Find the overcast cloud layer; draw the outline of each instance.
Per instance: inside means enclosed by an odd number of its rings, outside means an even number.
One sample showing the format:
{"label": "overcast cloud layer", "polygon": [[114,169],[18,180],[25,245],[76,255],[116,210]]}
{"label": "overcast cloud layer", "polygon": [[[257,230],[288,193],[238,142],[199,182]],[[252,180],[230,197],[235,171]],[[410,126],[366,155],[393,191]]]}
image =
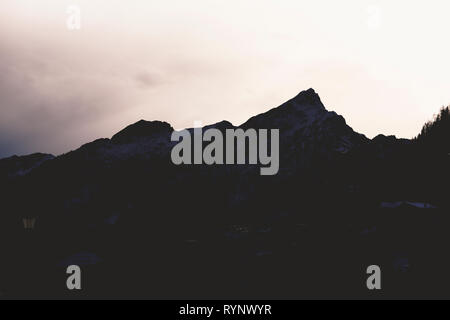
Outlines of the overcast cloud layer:
{"label": "overcast cloud layer", "polygon": [[[450,8],[449,1],[375,1],[357,0],[333,1],[266,0],[242,1],[192,0],[188,1],[44,0],[2,0],[0,6],[0,157],[37,152],[63,153],[100,137],[109,137],[127,125],[142,119],[168,121],[176,128],[191,127],[196,120],[208,124],[226,119],[237,125],[254,115],[281,104],[301,91],[312,87],[318,92],[327,108],[342,114],[354,129],[371,137],[379,133],[411,138],[418,133],[422,125],[442,106],[450,103],[450,44],[448,40],[450,21],[447,16]],[[81,30],[71,31],[67,27],[67,7],[74,4],[81,8]]]}

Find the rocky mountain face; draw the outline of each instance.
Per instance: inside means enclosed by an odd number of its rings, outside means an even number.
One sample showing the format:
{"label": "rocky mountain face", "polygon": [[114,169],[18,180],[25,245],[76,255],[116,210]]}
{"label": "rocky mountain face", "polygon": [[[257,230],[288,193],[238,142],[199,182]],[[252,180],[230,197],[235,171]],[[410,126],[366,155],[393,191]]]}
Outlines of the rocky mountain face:
{"label": "rocky mountain face", "polygon": [[[280,129],[280,170],[276,176],[259,177],[259,165],[214,165],[174,166],[170,158],[170,151],[176,143],[171,141],[170,137],[174,129],[167,122],[142,120],[125,128],[109,139],[100,139],[84,145],[78,149],[57,157],[41,154],[4,159],[0,161],[0,177],[11,208],[8,212],[11,216],[22,216],[30,207],[41,216],[70,227],[102,224],[108,217],[131,208],[159,208],[170,216],[176,212],[191,212],[187,218],[192,224],[198,219],[225,220],[269,217],[298,211],[299,199],[303,208],[312,208],[301,215],[321,216],[325,211],[333,220],[336,216],[329,214],[322,199],[326,197],[333,203],[335,208],[354,206],[375,206],[378,202],[395,198],[404,200],[408,197],[429,201],[431,196],[421,196],[414,181],[417,176],[410,173],[416,163],[410,159],[415,158],[411,141],[380,135],[371,140],[353,130],[340,115],[326,109],[317,93],[310,88],[278,107],[253,117],[237,128],[227,121],[203,127],[203,131],[210,128],[216,128],[222,131],[232,128],[253,129]],[[211,211],[218,211],[216,217]],[[180,201],[172,201],[175,196]]]}
{"label": "rocky mountain face", "polygon": [[[234,126],[226,121],[204,127],[203,129],[216,128],[223,130],[233,128],[252,129],[273,128],[280,129],[280,141],[282,148],[280,155],[287,161],[283,167],[289,172],[288,166],[296,162],[302,164],[311,163],[311,155],[316,152],[332,157],[333,153],[343,154],[370,141],[363,135],[356,133],[346,124],[345,119],[334,112],[327,111],[313,88],[300,93],[299,95],[278,107],[267,112],[253,117],[239,127]],[[72,159],[95,162],[100,161],[107,165],[127,159],[141,157],[145,159],[156,157],[164,158],[168,154],[168,150],[173,147],[174,143],[170,141],[170,135],[174,129],[166,122],[142,120],[127,127],[116,134],[110,139],[99,139],[83,146],[79,149],[57,157],[56,162],[63,162]],[[39,161],[41,156],[43,160],[51,159],[51,156],[38,154],[22,157],[14,157],[2,160],[4,170],[12,170],[6,174],[14,175],[14,168],[6,166],[6,161],[13,166],[19,166],[35,159]],[[30,172],[33,167],[29,167],[24,172],[17,172],[22,175]]]}
{"label": "rocky mountain face", "polygon": [[[100,139],[87,144],[76,150],[57,157],[43,166],[37,165],[34,171],[21,179],[26,184],[40,184],[39,180],[46,181],[45,185],[52,191],[53,186],[58,185],[55,191],[58,195],[57,202],[67,197],[66,202],[70,203],[72,198],[79,198],[71,192],[89,194],[89,197],[80,197],[89,203],[97,192],[102,193],[104,187],[108,190],[114,183],[118,184],[117,189],[123,188],[121,182],[127,176],[136,176],[154,173],[162,180],[158,187],[167,186],[173,187],[174,181],[185,180],[177,183],[179,187],[184,184],[188,187],[191,179],[197,181],[198,175],[207,180],[219,177],[232,184],[231,189],[226,192],[228,198],[220,207],[241,205],[240,199],[256,196],[253,179],[258,179],[255,166],[225,166],[175,167],[170,160],[170,152],[175,143],[169,140],[173,129],[168,123],[157,121],[146,121],[142,120],[127,127],[116,134],[110,139]],[[280,171],[278,175],[269,180],[283,181],[301,175],[307,170],[309,177],[313,171],[317,171],[317,176],[313,177],[316,182],[322,179],[327,179],[327,175],[335,164],[353,150],[372,143],[366,137],[353,131],[346,123],[343,117],[326,110],[317,94],[311,88],[278,107],[250,119],[239,127],[235,127],[230,123],[225,121],[202,128],[217,128],[223,131],[229,128],[256,129],[280,129]],[[8,176],[21,175],[32,172],[33,166],[21,171],[13,171],[31,156],[17,157],[2,161],[10,163],[9,167],[4,166]],[[154,176],[147,181],[142,181],[146,188],[150,185],[154,186]],[[138,179],[131,183],[138,189],[142,179]],[[105,182],[116,178],[116,182],[104,186]],[[60,195],[66,189],[71,191],[66,195]],[[384,146],[388,142],[379,142]],[[66,187],[61,189],[61,184]]]}
{"label": "rocky mountain face", "polygon": [[36,153],[30,155],[18,157],[19,156],[14,156],[0,160],[0,179],[5,180],[11,179],[22,176],[26,175],[34,169],[39,168],[45,161],[51,160],[55,158],[54,156],[49,154]]}
{"label": "rocky mountain face", "polygon": [[[0,225],[1,244],[17,243],[14,250],[4,248],[11,261],[21,258],[24,265],[39,260],[45,261],[44,279],[55,282],[48,288],[57,288],[58,278],[54,275],[70,257],[95,257],[93,271],[99,280],[92,287],[93,292],[104,296],[103,286],[108,277],[121,279],[112,295],[120,296],[120,290],[136,290],[136,297],[197,297],[187,289],[196,285],[199,297],[210,291],[215,296],[237,293],[269,295],[287,285],[286,297],[297,297],[315,290],[314,283],[318,284],[324,294],[338,294],[326,289],[327,282],[359,289],[358,277],[349,271],[374,258],[366,255],[362,243],[379,253],[382,247],[387,253],[378,257],[383,263],[391,264],[391,258],[407,260],[409,246],[391,247],[397,229],[380,236],[380,226],[386,226],[380,204],[392,201],[412,201],[433,202],[434,209],[449,205],[432,187],[422,185],[427,169],[420,164],[412,141],[379,135],[372,140],[354,131],[341,115],[326,110],[315,90],[309,89],[278,107],[251,118],[237,128],[225,120],[202,129],[216,128],[222,131],[231,128],[280,129],[280,170],[276,176],[259,176],[259,165],[174,165],[169,157],[174,144],[170,138],[174,129],[166,122],[142,120],[125,128],[109,139],[99,139],[60,156],[38,154],[0,160],[0,190],[4,196]],[[350,284],[325,276],[327,261],[347,259],[346,268],[341,270]],[[31,290],[24,280],[18,280],[23,274],[11,264],[2,267],[23,285],[15,289],[12,282],[8,287],[12,295]],[[37,218],[32,244],[25,238],[22,221],[26,217]],[[256,279],[270,271],[266,288]],[[44,284],[28,279],[34,288]],[[373,237],[380,237],[379,247],[373,243]],[[48,294],[61,294],[57,289],[52,289]],[[125,276],[117,277],[116,272],[126,272]],[[29,294],[41,296],[38,291]],[[147,291],[147,284],[153,287]]]}

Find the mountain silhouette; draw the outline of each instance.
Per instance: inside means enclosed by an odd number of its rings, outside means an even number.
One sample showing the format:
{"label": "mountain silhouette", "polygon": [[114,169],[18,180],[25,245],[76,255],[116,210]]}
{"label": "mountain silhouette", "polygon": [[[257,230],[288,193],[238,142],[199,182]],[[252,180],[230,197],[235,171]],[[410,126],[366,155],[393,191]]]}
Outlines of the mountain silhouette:
{"label": "mountain silhouette", "polygon": [[[12,296],[44,297],[49,296],[68,297],[64,289],[64,266],[75,257],[90,257],[85,267],[90,279],[83,292],[90,297],[201,298],[239,298],[366,297],[369,293],[365,288],[365,268],[374,263],[381,264],[392,283],[384,293],[390,297],[410,295],[416,297],[432,287],[439,298],[447,294],[449,260],[442,254],[449,237],[447,232],[449,200],[441,184],[449,178],[448,157],[425,154],[416,141],[381,135],[370,139],[352,129],[342,116],[327,110],[314,90],[310,88],[276,108],[255,116],[237,127],[226,121],[202,127],[223,130],[232,128],[253,129],[280,129],[280,170],[276,176],[259,176],[259,165],[174,165],[169,157],[174,144],[170,138],[174,128],[167,122],[139,120],[109,138],[98,139],[60,156],[37,154],[0,160],[0,190],[4,197],[0,219],[1,244],[6,262],[1,267],[3,291]],[[24,218],[36,218],[35,230],[24,230]],[[26,267],[39,261],[39,266],[32,272]]]}

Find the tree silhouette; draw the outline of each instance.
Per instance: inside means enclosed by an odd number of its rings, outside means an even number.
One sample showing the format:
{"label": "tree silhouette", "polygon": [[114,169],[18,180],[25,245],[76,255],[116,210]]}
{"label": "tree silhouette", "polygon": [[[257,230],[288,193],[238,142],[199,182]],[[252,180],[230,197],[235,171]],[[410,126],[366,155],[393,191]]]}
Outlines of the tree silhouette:
{"label": "tree silhouette", "polygon": [[424,147],[428,150],[437,152],[442,153],[450,153],[450,111],[449,107],[443,107],[433,120],[426,123],[423,127],[420,134],[415,138],[415,142]]}

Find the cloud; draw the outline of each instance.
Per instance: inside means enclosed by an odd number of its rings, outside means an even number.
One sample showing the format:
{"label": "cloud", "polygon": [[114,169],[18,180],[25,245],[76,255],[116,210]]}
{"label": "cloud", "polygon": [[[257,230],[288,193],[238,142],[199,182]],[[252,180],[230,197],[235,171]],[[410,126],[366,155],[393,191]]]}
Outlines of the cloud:
{"label": "cloud", "polygon": [[[443,0],[431,7],[424,4],[412,4],[407,16],[401,3],[382,1],[383,27],[373,33],[367,29],[369,0],[348,0],[346,7],[332,1],[302,3],[295,0],[276,2],[266,0],[254,1],[173,0],[169,2],[138,0],[131,2],[103,0],[77,0],[81,10],[81,30],[69,31],[66,26],[68,0],[17,1],[3,0],[0,18],[0,157],[39,151],[57,154],[68,151],[97,138],[110,137],[124,127],[140,119],[168,121],[175,128],[190,127],[196,119],[206,124],[226,120],[238,124],[287,100],[311,86],[320,94],[327,107],[343,115],[352,127],[372,138],[380,132],[411,138],[441,105],[448,104],[449,44],[445,41],[449,23],[445,16],[449,1]],[[256,2],[259,15],[254,14]]]}
{"label": "cloud", "polygon": [[54,43],[41,43],[42,47],[29,47],[27,52],[20,49],[20,41],[3,41],[1,45],[2,59],[0,59],[0,95],[2,99],[0,103],[1,116],[0,121],[1,134],[0,141],[0,157],[16,153],[25,153],[39,151],[65,152],[70,147],[75,147],[81,143],[82,139],[91,139],[97,134],[101,134],[101,130],[89,129],[89,133],[83,131],[94,124],[101,123],[116,114],[121,112],[128,106],[133,106],[132,87],[124,77],[116,76],[99,68],[86,69],[86,65],[92,63],[89,57],[78,57],[74,61]]}
{"label": "cloud", "polygon": [[[172,110],[179,108],[179,101],[174,93],[188,97],[193,86],[200,90],[214,76],[227,76],[226,67],[221,64],[214,64],[211,60],[199,58],[195,47],[185,51],[182,57],[177,55],[167,57],[172,50],[149,50],[154,47],[164,48],[164,40],[137,37],[122,46],[117,46],[116,39],[105,39],[99,47],[98,41],[103,35],[97,30],[70,32],[63,28],[51,27],[47,30],[41,30],[22,22],[9,23],[8,28],[0,28],[0,97],[0,157],[37,152],[63,153],[100,137],[109,137],[127,125],[141,118],[168,120],[174,119]],[[126,40],[128,35],[118,32],[116,38]],[[183,46],[183,42],[175,45]]]}
{"label": "cloud", "polygon": [[163,83],[162,79],[159,75],[144,71],[139,73],[135,76],[135,79],[137,83],[139,88],[148,89],[159,85]]}

